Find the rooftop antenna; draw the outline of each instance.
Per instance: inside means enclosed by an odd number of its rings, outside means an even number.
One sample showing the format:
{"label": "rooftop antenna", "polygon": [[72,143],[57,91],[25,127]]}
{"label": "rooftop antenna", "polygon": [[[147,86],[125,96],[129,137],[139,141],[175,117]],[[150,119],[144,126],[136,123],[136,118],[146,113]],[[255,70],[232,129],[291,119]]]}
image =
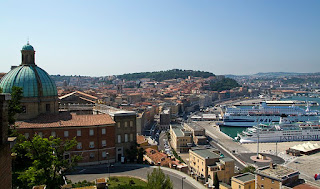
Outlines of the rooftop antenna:
{"label": "rooftop antenna", "polygon": [[27,38],[27,43],[29,46],[29,35]]}

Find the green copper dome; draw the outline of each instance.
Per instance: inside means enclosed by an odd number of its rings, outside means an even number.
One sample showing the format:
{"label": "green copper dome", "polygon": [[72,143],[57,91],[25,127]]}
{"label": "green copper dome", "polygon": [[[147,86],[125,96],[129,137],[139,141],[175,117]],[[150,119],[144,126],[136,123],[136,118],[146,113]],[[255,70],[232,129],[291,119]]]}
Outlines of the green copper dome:
{"label": "green copper dome", "polygon": [[12,87],[15,86],[22,87],[23,89],[23,97],[30,97],[53,96],[57,96],[57,91],[56,86],[54,82],[47,73],[46,71],[35,65],[21,65],[21,66],[14,68],[3,77],[0,82],[0,88],[2,88],[4,93],[11,93]]}
{"label": "green copper dome", "polygon": [[28,41],[27,44],[22,47],[22,50],[27,50],[34,51],[33,45],[32,47],[29,43]]}

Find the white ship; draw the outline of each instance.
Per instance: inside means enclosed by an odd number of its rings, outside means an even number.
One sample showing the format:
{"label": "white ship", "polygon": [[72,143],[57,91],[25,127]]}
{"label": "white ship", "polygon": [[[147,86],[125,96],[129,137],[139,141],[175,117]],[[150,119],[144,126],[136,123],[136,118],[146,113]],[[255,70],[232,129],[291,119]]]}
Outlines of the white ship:
{"label": "white ship", "polygon": [[312,122],[296,123],[292,123],[288,120],[284,121],[286,122],[281,122],[277,124],[266,125],[260,124],[251,128],[247,128],[246,130],[241,133],[239,133],[235,139],[240,141],[240,143],[245,143],[268,142],[278,142],[301,141],[313,141],[320,140],[320,128],[319,121]]}
{"label": "white ship", "polygon": [[280,118],[282,115],[286,115],[288,120],[290,120],[292,123],[319,120],[319,113],[316,111],[311,111],[308,105],[306,110],[296,106],[267,106],[266,102],[262,102],[260,106],[254,106],[251,108],[227,108],[223,118],[223,126],[236,126],[251,127],[260,124],[264,124],[279,123]]}

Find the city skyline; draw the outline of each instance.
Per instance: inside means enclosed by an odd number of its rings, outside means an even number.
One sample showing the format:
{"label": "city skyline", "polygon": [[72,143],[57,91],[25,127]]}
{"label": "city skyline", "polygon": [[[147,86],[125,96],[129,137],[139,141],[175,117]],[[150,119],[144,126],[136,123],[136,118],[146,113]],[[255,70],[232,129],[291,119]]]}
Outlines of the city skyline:
{"label": "city skyline", "polygon": [[137,1],[133,2],[127,1],[108,2],[98,1],[91,3],[83,1],[72,1],[68,2],[58,1],[49,3],[40,1],[22,2],[6,2],[1,5],[0,22],[5,29],[0,31],[2,37],[0,51],[4,52],[0,58],[0,72],[8,72],[11,65],[20,65],[20,51],[22,46],[26,44],[28,36],[36,51],[36,64],[47,70],[49,74],[97,76],[118,75],[125,73],[160,71],[174,69],[198,70],[211,72],[218,75],[225,74],[246,75],[261,72],[319,72],[320,24],[316,22],[320,17],[318,10],[320,3],[316,1],[303,2],[299,1],[273,1],[219,2],[165,1],[157,2]]}

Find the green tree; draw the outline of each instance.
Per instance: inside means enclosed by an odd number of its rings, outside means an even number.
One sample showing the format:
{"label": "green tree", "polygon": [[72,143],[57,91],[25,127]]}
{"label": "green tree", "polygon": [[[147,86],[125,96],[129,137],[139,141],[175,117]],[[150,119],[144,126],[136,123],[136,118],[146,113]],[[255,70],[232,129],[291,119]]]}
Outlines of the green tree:
{"label": "green tree", "polygon": [[215,186],[215,189],[219,189],[219,181],[217,173],[215,173],[214,177],[214,181],[213,185]]}
{"label": "green tree", "polygon": [[239,172],[242,173],[246,173],[247,172],[254,173],[256,169],[254,166],[248,166],[246,167]]}
{"label": "green tree", "polygon": [[135,141],[135,143],[131,145],[129,149],[126,149],[126,154],[127,160],[128,158],[130,162],[134,162],[137,158],[138,152],[137,146],[138,148],[138,145]]}
{"label": "green tree", "polygon": [[16,155],[16,158],[13,162],[13,182],[15,187],[24,188],[32,188],[32,186],[45,184],[48,189],[60,188],[60,186],[64,184],[64,177],[67,171],[71,170],[81,158],[81,156],[75,155],[68,158],[64,157],[66,151],[70,150],[78,143],[75,139],[63,141],[62,139],[53,137],[47,138],[42,138],[38,135],[36,135],[31,139],[27,140],[23,139],[23,136],[19,136],[19,142],[14,146],[13,151]]}
{"label": "green tree", "polygon": [[133,73],[120,75],[117,77],[121,79],[132,80],[137,80],[143,78],[148,78],[153,79],[157,81],[161,81],[171,79],[176,79],[180,78],[185,79],[189,76],[196,77],[207,78],[211,76],[215,76],[213,73],[201,71],[185,70],[177,69],[174,69],[165,71],[147,72]]}
{"label": "green tree", "polygon": [[20,102],[22,98],[23,90],[21,87],[13,86],[12,89],[11,96],[11,100],[9,100],[8,105],[8,119],[9,125],[13,125],[14,124],[16,120],[15,119],[15,115],[22,112],[22,109],[21,102]]}
{"label": "green tree", "polygon": [[219,91],[219,92],[225,90],[229,90],[233,88],[240,87],[240,86],[237,82],[236,80],[229,78],[222,78],[224,79],[214,81],[210,83],[209,89],[208,87],[203,88],[206,90]]}
{"label": "green tree", "polygon": [[151,174],[148,173],[147,178],[148,182],[147,184],[147,188],[160,189],[173,189],[173,185],[171,180],[170,179],[168,175],[166,177],[165,175],[161,169],[160,170],[160,166],[157,170],[157,168],[154,168]]}
{"label": "green tree", "polygon": [[3,91],[1,87],[0,89],[0,93],[4,92]]}

